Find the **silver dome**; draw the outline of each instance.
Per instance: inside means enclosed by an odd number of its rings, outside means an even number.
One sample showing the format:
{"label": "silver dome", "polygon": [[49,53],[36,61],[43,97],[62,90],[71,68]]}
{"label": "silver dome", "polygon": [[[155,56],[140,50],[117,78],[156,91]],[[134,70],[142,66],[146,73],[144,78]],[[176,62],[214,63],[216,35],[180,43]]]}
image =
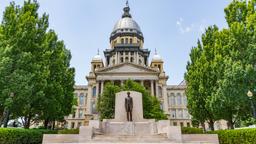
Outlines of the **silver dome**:
{"label": "silver dome", "polygon": [[113,31],[114,32],[119,31],[117,30],[122,30],[126,31],[135,30],[138,32],[141,32],[141,30],[139,26],[136,21],[135,22],[132,18],[128,17],[125,17],[121,19],[115,24]]}

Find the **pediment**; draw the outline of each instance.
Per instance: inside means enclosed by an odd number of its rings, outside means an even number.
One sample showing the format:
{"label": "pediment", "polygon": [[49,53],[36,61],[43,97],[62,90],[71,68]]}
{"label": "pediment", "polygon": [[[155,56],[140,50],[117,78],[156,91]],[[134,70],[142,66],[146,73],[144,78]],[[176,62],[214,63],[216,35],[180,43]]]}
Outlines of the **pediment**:
{"label": "pediment", "polygon": [[98,73],[158,73],[158,71],[154,69],[151,69],[151,68],[138,65],[130,63],[125,63],[118,65],[101,69],[95,72]]}

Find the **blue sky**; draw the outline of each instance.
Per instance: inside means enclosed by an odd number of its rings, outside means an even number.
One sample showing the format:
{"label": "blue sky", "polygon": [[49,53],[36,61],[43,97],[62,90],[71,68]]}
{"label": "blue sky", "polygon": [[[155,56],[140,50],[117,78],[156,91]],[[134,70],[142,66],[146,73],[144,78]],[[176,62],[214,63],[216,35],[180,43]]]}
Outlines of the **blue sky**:
{"label": "blue sky", "polygon": [[[183,79],[186,68],[187,61],[189,60],[189,53],[191,48],[196,45],[197,41],[206,27],[215,24],[219,27],[222,28],[227,26],[225,19],[224,9],[231,0],[135,0],[130,0],[131,14],[140,26],[144,35],[145,43],[144,47],[151,50],[151,58],[154,53],[155,48],[165,61],[164,65],[165,71],[169,76],[168,84],[179,84]],[[71,64],[76,70],[76,84],[87,84],[85,77],[90,72],[90,64],[92,57],[97,54],[97,50],[98,48],[103,58],[103,50],[109,48],[109,37],[114,25],[121,17],[123,11],[122,10],[125,5],[125,0],[37,0],[40,4],[40,13],[46,12],[50,17],[50,27],[56,31],[60,39],[64,40],[67,48],[71,50],[72,56]],[[0,19],[2,19],[2,13],[11,0],[0,0]],[[23,4],[23,0],[16,0],[16,4]]]}

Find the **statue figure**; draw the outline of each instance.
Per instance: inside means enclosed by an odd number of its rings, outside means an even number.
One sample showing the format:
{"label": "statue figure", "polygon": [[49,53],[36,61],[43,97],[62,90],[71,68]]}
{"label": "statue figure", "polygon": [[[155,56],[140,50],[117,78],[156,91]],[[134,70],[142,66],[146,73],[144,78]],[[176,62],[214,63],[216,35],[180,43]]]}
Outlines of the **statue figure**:
{"label": "statue figure", "polygon": [[133,100],[131,96],[130,98],[130,92],[127,92],[127,97],[125,99],[125,107],[127,114],[127,121],[132,121],[132,114],[133,104]]}

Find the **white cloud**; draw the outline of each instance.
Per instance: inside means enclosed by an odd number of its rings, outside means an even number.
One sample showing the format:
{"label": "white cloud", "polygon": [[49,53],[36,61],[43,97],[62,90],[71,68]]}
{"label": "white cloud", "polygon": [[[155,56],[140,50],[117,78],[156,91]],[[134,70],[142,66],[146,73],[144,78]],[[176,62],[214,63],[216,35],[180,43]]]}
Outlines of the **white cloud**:
{"label": "white cloud", "polygon": [[185,25],[184,22],[183,18],[179,18],[176,22],[176,24],[178,28],[178,29],[182,34],[187,33],[194,31],[198,31],[198,32],[202,33],[205,31],[206,25],[206,21],[204,20],[202,20],[198,23],[193,24],[195,23],[193,23],[189,25]]}

